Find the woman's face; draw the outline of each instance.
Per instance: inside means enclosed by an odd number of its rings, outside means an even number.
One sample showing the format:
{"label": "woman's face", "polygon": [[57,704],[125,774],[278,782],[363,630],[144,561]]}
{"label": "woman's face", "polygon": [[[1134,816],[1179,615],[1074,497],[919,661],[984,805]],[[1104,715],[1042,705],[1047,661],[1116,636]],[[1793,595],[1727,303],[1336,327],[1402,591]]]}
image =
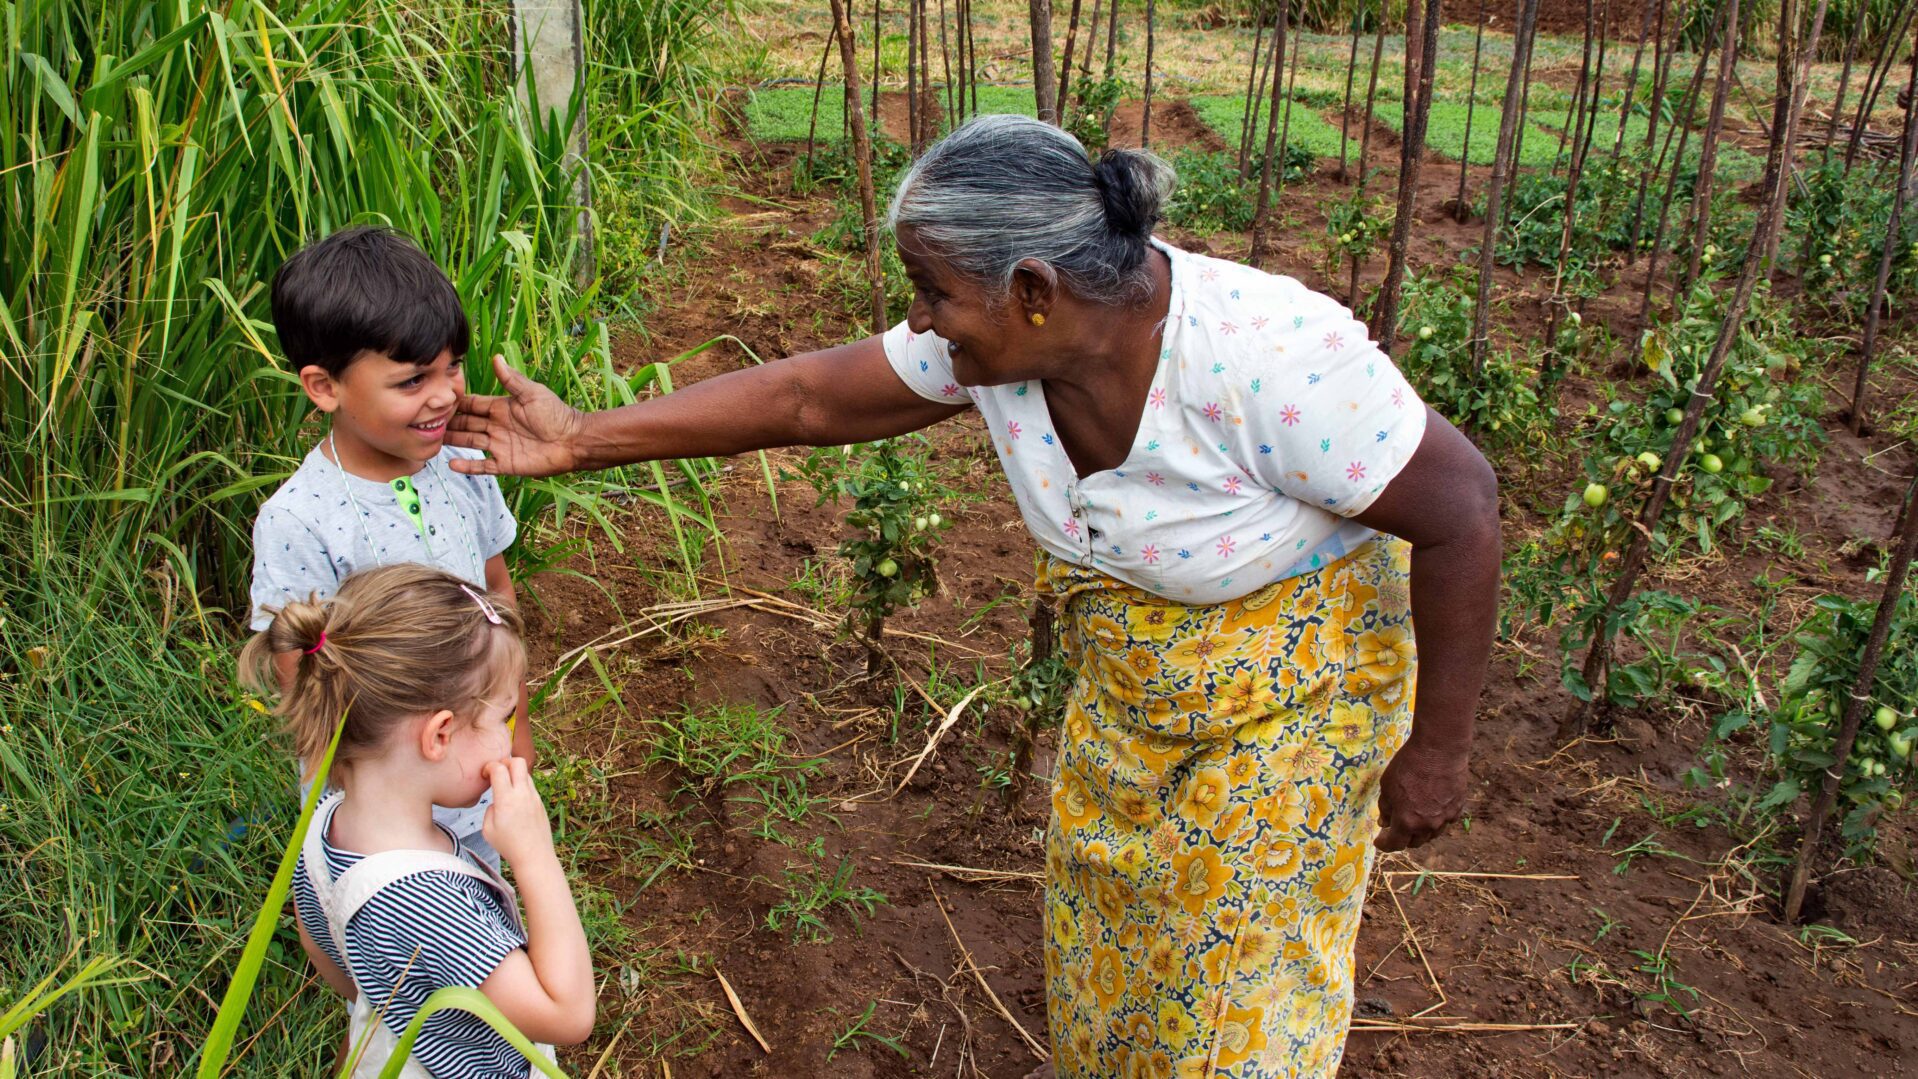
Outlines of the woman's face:
{"label": "woman's face", "polygon": [[899,252],[915,291],[906,321],[914,333],[934,333],[948,343],[957,382],[970,386],[1000,385],[1044,376],[1035,366],[1043,357],[1027,354],[1033,351],[1035,332],[1017,301],[1009,296],[996,305],[988,301],[984,288],[955,274],[942,259],[921,253],[910,229],[901,228],[898,239]]}

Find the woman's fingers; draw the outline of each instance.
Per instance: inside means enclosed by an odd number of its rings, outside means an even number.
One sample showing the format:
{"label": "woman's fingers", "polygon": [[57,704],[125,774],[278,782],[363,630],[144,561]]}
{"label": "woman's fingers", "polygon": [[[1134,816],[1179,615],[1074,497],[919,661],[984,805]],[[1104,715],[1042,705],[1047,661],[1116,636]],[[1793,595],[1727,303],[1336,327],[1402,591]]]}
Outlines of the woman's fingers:
{"label": "woman's fingers", "polygon": [[495,354],[492,359],[493,371],[501,384],[511,395],[520,396],[528,389],[540,385],[510,366],[501,354]]}
{"label": "woman's fingers", "polygon": [[477,431],[486,429],[503,402],[509,402],[510,398],[485,395],[465,394],[458,400],[455,413],[449,425],[450,429],[455,431],[468,430]]}

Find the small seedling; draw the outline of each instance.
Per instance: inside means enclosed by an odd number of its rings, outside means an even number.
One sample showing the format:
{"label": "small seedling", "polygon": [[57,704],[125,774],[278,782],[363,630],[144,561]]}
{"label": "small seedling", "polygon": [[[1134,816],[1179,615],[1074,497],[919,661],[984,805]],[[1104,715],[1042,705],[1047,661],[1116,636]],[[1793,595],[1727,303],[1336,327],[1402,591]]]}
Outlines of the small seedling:
{"label": "small seedling", "polygon": [[903,1058],[909,1058],[908,1053],[899,1038],[878,1033],[867,1026],[874,1017],[878,1001],[869,1003],[861,1014],[846,1030],[835,1034],[832,1047],[827,1055],[829,1061],[841,1050],[856,1051],[861,1041],[870,1041],[890,1049]]}
{"label": "small seedling", "polygon": [[869,917],[875,912],[878,905],[887,901],[884,894],[867,887],[854,887],[851,883],[854,867],[850,858],[845,858],[829,878],[821,873],[815,864],[801,871],[785,870],[785,897],[768,911],[765,925],[774,932],[790,932],[793,942],[825,943],[834,939],[825,919],[834,907],[842,908],[851,916],[856,928],[861,910]]}

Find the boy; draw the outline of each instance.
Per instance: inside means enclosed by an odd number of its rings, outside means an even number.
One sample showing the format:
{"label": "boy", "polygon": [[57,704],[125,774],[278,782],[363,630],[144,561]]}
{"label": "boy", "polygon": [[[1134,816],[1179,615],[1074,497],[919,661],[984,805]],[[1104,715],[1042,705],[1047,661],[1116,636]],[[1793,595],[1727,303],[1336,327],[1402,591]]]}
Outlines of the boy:
{"label": "boy", "polygon": [[[502,553],[515,540],[516,524],[493,477],[455,473],[446,461],[481,454],[447,446],[443,436],[464,388],[462,370],[470,329],[453,284],[433,261],[409,240],[385,228],[353,227],[335,233],[289,257],[274,278],[270,302],[282,350],[312,405],[331,416],[330,431],[262,507],[255,523],[250,625],[256,632],[271,623],[272,611],[293,600],[328,596],[355,570],[402,562],[430,564],[510,599],[514,591]],[[468,848],[497,867],[498,856],[480,835],[488,797],[467,810],[435,807],[435,814]],[[530,761],[533,755],[525,686],[521,681],[511,752]],[[282,687],[290,684],[302,655],[290,652],[274,656]],[[420,678],[434,679],[434,656],[420,657]]]}

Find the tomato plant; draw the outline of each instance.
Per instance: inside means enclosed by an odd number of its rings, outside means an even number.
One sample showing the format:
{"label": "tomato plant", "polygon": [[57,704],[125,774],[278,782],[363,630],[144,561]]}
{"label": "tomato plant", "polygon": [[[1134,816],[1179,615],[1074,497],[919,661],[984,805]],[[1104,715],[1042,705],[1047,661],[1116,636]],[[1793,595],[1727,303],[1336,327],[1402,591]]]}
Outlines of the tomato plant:
{"label": "tomato plant", "polygon": [[1095,151],[1103,149],[1107,144],[1111,119],[1126,89],[1125,83],[1115,77],[1108,76],[1101,78],[1083,78],[1073,86],[1073,95],[1077,100],[1065,110],[1067,114],[1065,128],[1089,150]]}
{"label": "tomato plant", "polygon": [[1788,466],[1807,473],[1815,464],[1825,436],[1816,418],[1823,402],[1819,385],[1803,376],[1808,345],[1794,334],[1785,307],[1757,299],[1721,375],[1691,445],[1674,448],[1672,440],[1718,332],[1717,310],[1724,298],[1704,283],[1676,321],[1649,329],[1641,344],[1641,358],[1656,380],[1642,398],[1625,398],[1614,384],[1605,386],[1608,401],[1595,411],[1584,469],[1586,485],[1603,485],[1611,496],[1598,508],[1583,500],[1584,486],[1569,492],[1555,536],[1564,544],[1591,553],[1622,548],[1643,500],[1668,455],[1677,452],[1684,458],[1666,515],[1652,526],[1654,556],[1668,556],[1693,543],[1702,554],[1712,552],[1719,532],[1742,516],[1749,501],[1771,487],[1765,465]]}
{"label": "tomato plant", "polygon": [[855,586],[848,622],[862,616],[861,632],[868,651],[868,674],[876,674],[883,654],[880,646],[885,620],[900,608],[912,606],[937,590],[935,538],[951,524],[936,508],[949,492],[932,472],[924,436],[916,434],[865,444],[815,450],[801,467],[801,474],[815,487],[821,504],[847,498],[853,503],[845,521],[859,533],[841,542],[837,552],[849,562]]}
{"label": "tomato plant", "polygon": [[[1836,762],[1832,753],[1842,714],[1858,677],[1860,658],[1879,604],[1876,599],[1858,600],[1828,594],[1815,601],[1813,613],[1795,636],[1799,651],[1781,688],[1781,702],[1767,715],[1738,710],[1722,718],[1717,729],[1721,738],[1751,724],[1765,724],[1770,758],[1779,778],[1755,807],[1770,812],[1787,811],[1800,795],[1815,791]],[[1891,647],[1882,653],[1864,718],[1840,780],[1839,803],[1848,856],[1867,854],[1875,838],[1877,823],[1885,813],[1901,808],[1914,787],[1912,752],[1918,733],[1918,649]],[[1890,641],[1909,641],[1918,631],[1918,597],[1906,592],[1895,612]]]}
{"label": "tomato plant", "polygon": [[[1790,202],[1787,221],[1797,240],[1797,253],[1805,297],[1837,313],[1863,318],[1880,261],[1894,195],[1895,177],[1882,176],[1880,182],[1859,176],[1858,169],[1847,175],[1840,159],[1830,158],[1804,169],[1805,195]],[[1910,295],[1918,278],[1918,215],[1905,214],[1894,250],[1886,292],[1895,298]]]}
{"label": "tomato plant", "polygon": [[1381,199],[1369,199],[1357,191],[1343,202],[1333,204],[1328,211],[1327,232],[1329,239],[1326,273],[1333,273],[1348,261],[1361,265],[1370,258],[1380,241],[1390,233],[1394,217],[1392,204]]}
{"label": "tomato plant", "polygon": [[1453,422],[1474,432],[1481,441],[1497,445],[1510,445],[1538,439],[1554,417],[1540,403],[1529,367],[1514,359],[1509,351],[1489,353],[1484,370],[1475,372],[1471,362],[1474,301],[1471,270],[1461,267],[1452,281],[1433,275],[1411,278],[1406,283],[1398,333],[1398,365],[1425,400]]}

